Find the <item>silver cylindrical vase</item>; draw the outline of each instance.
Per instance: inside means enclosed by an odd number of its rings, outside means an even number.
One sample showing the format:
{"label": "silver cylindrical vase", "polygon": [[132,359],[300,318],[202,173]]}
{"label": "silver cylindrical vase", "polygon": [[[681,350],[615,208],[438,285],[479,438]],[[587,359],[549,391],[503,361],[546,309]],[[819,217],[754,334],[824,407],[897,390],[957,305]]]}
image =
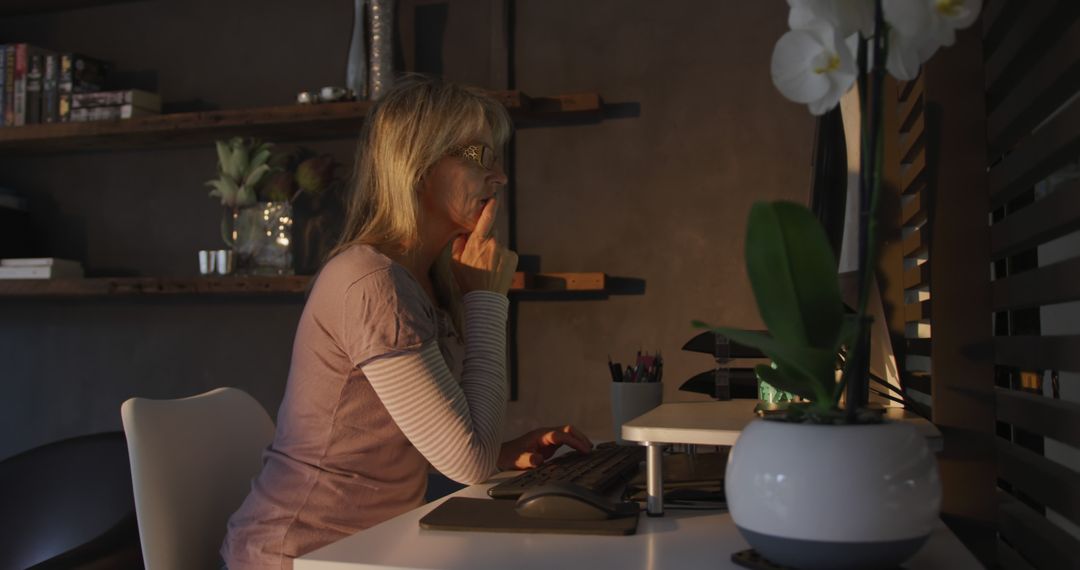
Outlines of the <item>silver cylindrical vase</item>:
{"label": "silver cylindrical vase", "polygon": [[394,0],[368,0],[370,12],[370,27],[371,39],[370,43],[369,88],[368,94],[370,99],[377,99],[391,87],[393,82],[393,52],[392,48]]}

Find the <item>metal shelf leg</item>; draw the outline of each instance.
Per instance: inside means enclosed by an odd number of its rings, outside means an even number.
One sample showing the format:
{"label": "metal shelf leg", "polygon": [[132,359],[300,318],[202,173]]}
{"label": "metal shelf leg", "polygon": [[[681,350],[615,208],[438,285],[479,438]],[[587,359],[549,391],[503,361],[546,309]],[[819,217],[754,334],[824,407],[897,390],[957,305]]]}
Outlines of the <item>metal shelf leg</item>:
{"label": "metal shelf leg", "polygon": [[646,456],[647,496],[647,515],[653,517],[663,516],[662,457],[663,443],[646,442],[647,451]]}

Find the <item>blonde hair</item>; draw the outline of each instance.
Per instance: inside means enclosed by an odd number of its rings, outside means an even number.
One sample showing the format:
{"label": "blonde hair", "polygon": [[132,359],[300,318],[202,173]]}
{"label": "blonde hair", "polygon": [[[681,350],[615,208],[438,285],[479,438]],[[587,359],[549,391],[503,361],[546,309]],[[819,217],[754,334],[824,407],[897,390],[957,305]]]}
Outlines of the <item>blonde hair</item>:
{"label": "blonde hair", "polygon": [[[356,244],[403,250],[404,244],[419,244],[419,225],[420,210],[417,192],[421,179],[430,168],[454,146],[473,141],[488,127],[491,131],[496,150],[506,143],[512,133],[512,124],[505,107],[478,89],[426,76],[414,75],[403,78],[372,107],[362,127],[355,164],[353,191],[347,200],[346,220],[340,240],[327,259]],[[451,273],[449,244],[443,251],[432,270],[431,277],[439,303],[449,311],[460,334],[462,330],[461,296]]]}

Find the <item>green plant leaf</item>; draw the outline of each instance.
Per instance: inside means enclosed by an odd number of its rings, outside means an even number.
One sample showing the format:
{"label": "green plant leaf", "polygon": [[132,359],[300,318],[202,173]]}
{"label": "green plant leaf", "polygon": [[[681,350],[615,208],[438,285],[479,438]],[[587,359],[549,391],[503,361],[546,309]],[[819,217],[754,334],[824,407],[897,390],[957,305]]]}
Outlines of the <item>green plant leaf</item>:
{"label": "green plant leaf", "polygon": [[817,368],[816,372],[811,373],[804,371],[803,367],[797,366],[788,361],[781,355],[770,355],[778,373],[792,383],[804,385],[813,394],[805,397],[810,400],[814,406],[824,408],[831,407],[834,403],[835,371],[831,365],[826,366],[824,362],[819,360],[815,366]]}
{"label": "green plant leaf", "polygon": [[209,195],[219,197],[223,206],[235,206],[238,192],[238,188],[232,180],[223,177],[219,179],[209,181],[205,184],[214,188]]}
{"label": "green plant leaf", "polygon": [[755,366],[755,372],[758,378],[778,389],[795,394],[804,398],[814,400],[817,395],[813,389],[805,383],[781,373],[779,369],[768,365],[762,364]]}
{"label": "green plant leaf", "polygon": [[[700,321],[693,321],[694,326],[711,329],[715,333],[725,336],[734,341],[762,350],[777,366],[788,379],[803,386],[798,390],[788,390],[825,405],[831,402],[835,381],[834,363],[836,358],[835,350],[782,342],[771,336],[760,332],[722,327],[712,327]],[[808,397],[803,394],[813,394]]]}
{"label": "green plant leaf", "polygon": [[271,154],[270,150],[267,148],[261,148],[255,152],[249,166],[249,170],[253,170],[258,168],[263,165],[267,164]]}
{"label": "green plant leaf", "polygon": [[245,144],[241,140],[241,143],[233,148],[228,174],[235,180],[239,182],[243,180],[247,172],[248,160],[248,150]]}
{"label": "green plant leaf", "polygon": [[270,169],[269,165],[263,164],[251,171],[250,171],[243,182],[243,186],[254,189],[262,178]]}
{"label": "green plant leaf", "polygon": [[779,364],[795,369],[812,381],[823,386],[827,385],[830,390],[835,379],[832,373],[834,369],[835,353],[830,349],[822,349],[815,347],[782,342],[761,332],[721,327],[711,329],[716,333],[727,337],[732,340],[761,350]]}
{"label": "green plant leaf", "polygon": [[231,161],[231,146],[225,141],[219,141],[215,141],[215,143],[218,159],[219,171],[224,172],[226,167]]}
{"label": "green plant leaf", "polygon": [[255,204],[257,200],[254,188],[249,186],[244,185],[239,187],[236,200],[235,206],[240,207],[247,207]]}
{"label": "green plant leaf", "polygon": [[842,324],[843,311],[837,274],[837,265],[826,235],[812,212],[801,204],[781,202],[758,202],[751,209],[746,241],[747,268],[760,314],[771,334],[781,342],[833,349]]}
{"label": "green plant leaf", "polygon": [[214,197],[220,197],[222,193],[220,188],[221,182],[220,180],[210,180],[205,183],[206,186],[212,187],[212,189],[209,193],[209,196]]}

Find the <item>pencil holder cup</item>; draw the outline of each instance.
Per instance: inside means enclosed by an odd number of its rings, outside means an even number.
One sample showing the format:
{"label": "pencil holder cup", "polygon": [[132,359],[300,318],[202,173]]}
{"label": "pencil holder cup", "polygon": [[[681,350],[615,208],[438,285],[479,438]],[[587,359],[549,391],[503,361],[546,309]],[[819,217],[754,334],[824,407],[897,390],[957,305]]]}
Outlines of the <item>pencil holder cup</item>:
{"label": "pencil holder cup", "polygon": [[612,413],[615,440],[618,445],[633,445],[634,443],[623,440],[621,436],[621,429],[622,425],[656,407],[662,402],[662,382],[611,382]]}

